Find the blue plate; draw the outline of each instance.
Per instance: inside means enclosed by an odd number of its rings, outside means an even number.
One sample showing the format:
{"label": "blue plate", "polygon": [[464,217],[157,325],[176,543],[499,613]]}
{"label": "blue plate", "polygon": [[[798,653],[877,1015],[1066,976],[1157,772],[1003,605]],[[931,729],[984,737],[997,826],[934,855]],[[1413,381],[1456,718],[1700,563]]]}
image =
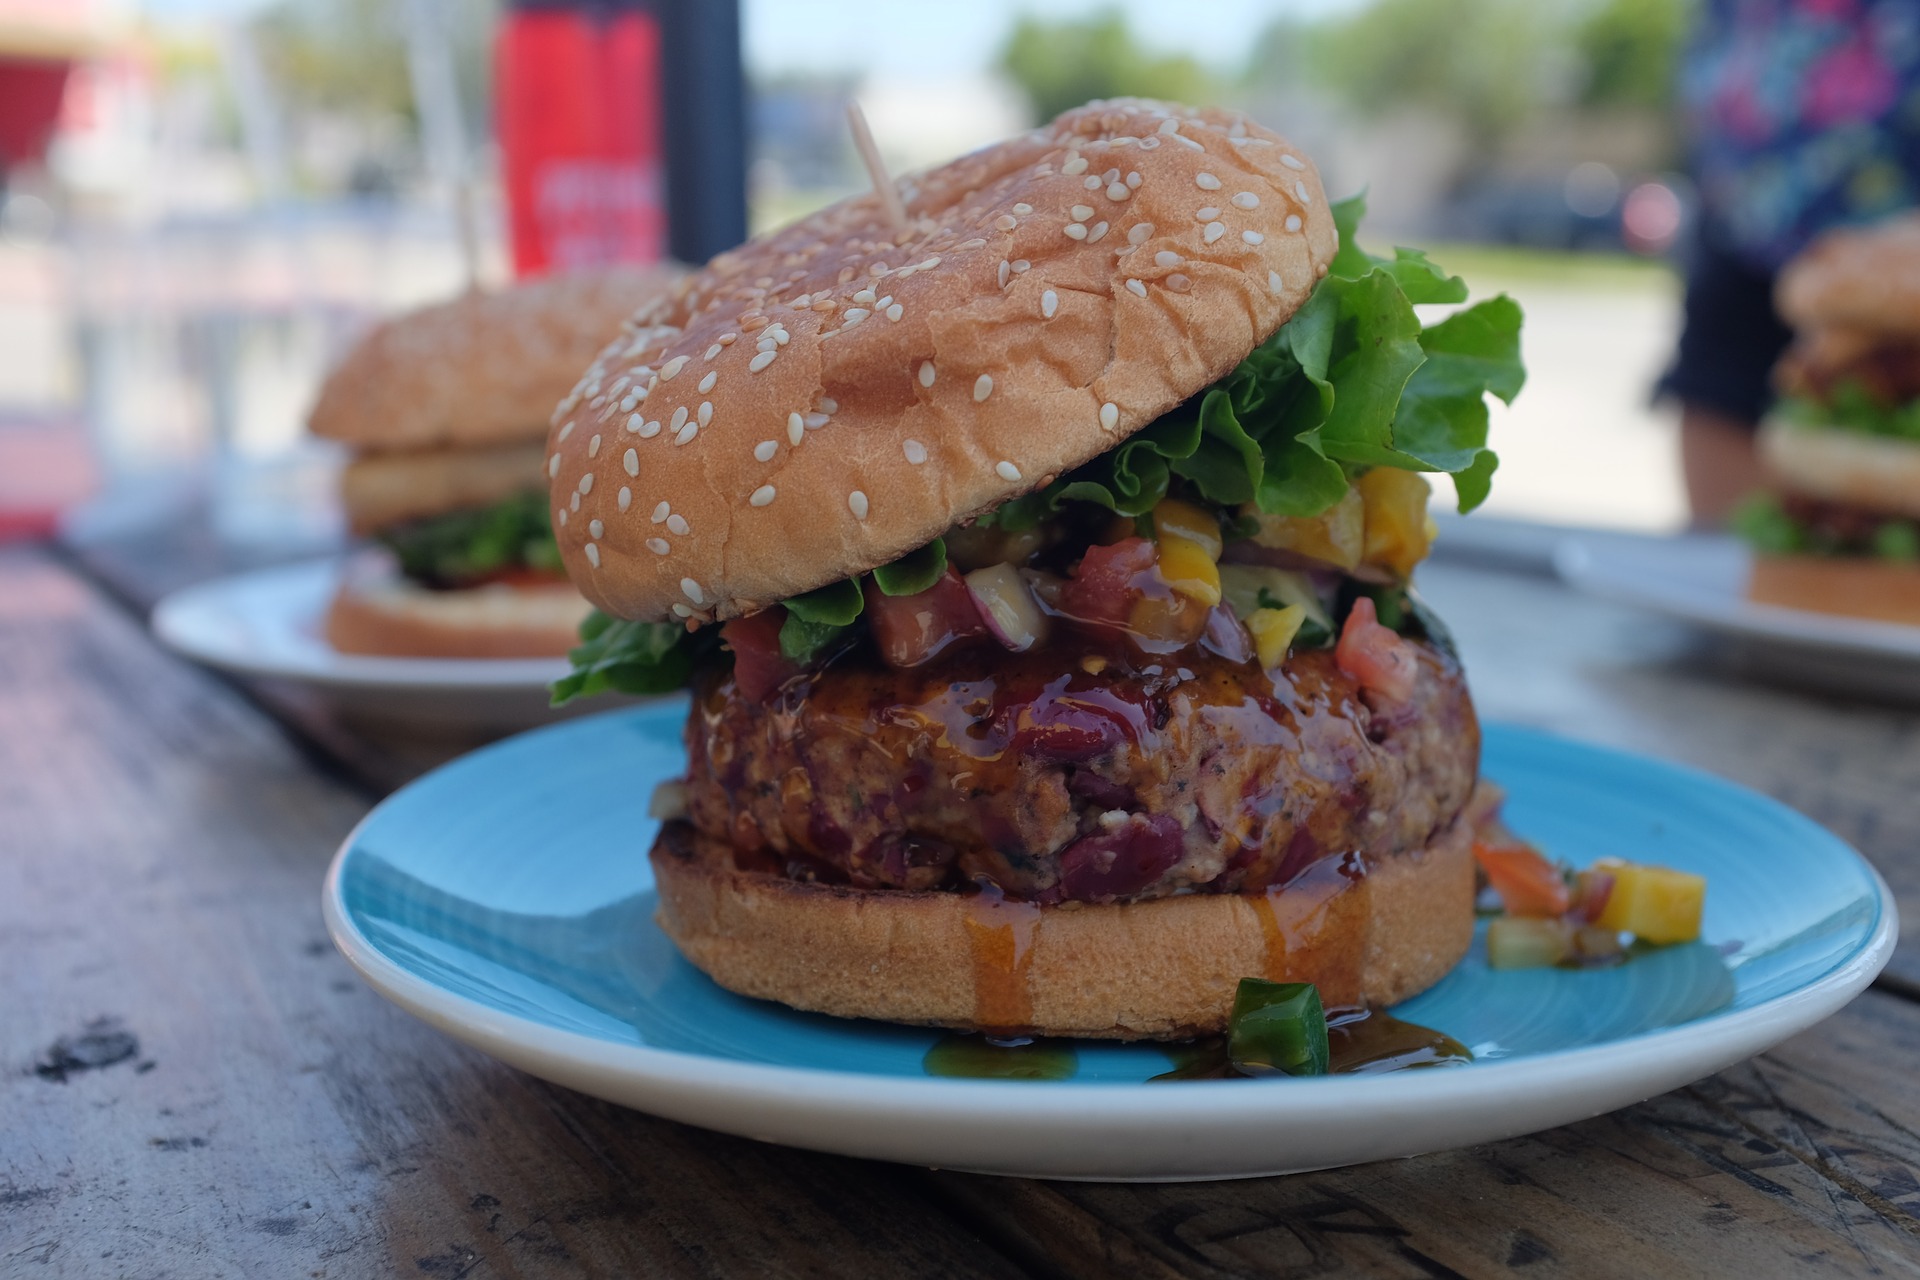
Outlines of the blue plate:
{"label": "blue plate", "polygon": [[1154,1046],[1083,1044],[1074,1078],[1056,1083],[929,1078],[922,1064],[936,1032],[806,1014],[725,992],[683,960],[656,926],[647,851],[658,825],[644,815],[653,783],[682,772],[682,700],[537,730],[458,760],[398,792],[371,812],[338,853],[324,906],[337,945],[376,988],[439,1027],[531,1072],[617,1101],[693,1123],[819,1149],[985,1171],[1082,1178],[1219,1178],[1334,1165],[1499,1138],[1597,1113],[1701,1077],[1789,1036],[1843,1005],[1883,967],[1898,932],[1891,900],[1877,874],[1844,843],[1781,804],[1696,772],[1501,725],[1487,728],[1483,772],[1508,790],[1507,818],[1517,830],[1577,866],[1611,855],[1698,871],[1710,880],[1703,940],[1600,971],[1491,971],[1481,942],[1446,980],[1393,1012],[1456,1037],[1475,1050],[1475,1063],[1445,1070],[1303,1080],[1144,1083],[1169,1065]]}

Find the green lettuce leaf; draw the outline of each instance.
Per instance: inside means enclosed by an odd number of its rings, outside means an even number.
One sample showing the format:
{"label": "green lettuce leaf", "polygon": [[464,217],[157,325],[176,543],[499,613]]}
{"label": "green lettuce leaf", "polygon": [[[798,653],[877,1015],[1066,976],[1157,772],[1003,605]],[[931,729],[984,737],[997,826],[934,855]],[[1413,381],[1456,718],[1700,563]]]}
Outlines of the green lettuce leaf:
{"label": "green lettuce leaf", "polygon": [[1025,529],[1071,502],[1089,502],[1135,518],[1151,510],[1177,478],[1207,502],[1230,508],[1249,502],[1271,515],[1308,516],[1326,510],[1346,493],[1353,473],[1375,466],[1453,473],[1463,512],[1485,500],[1498,459],[1486,446],[1489,393],[1509,403],[1525,381],[1519,343],[1521,310],[1512,300],[1500,295],[1423,327],[1415,305],[1465,301],[1467,287],[1416,250],[1398,249],[1391,258],[1368,254],[1353,237],[1366,205],[1357,197],[1333,206],[1341,243],[1328,275],[1294,316],[1221,382],[1116,447],[1042,490],[1013,500],[984,519],[1007,528]]}
{"label": "green lettuce leaf", "polygon": [[873,581],[880,591],[889,596],[907,596],[919,594],[933,586],[945,572],[947,561],[944,539],[936,538],[929,544],[890,564],[875,569],[872,573]]}
{"label": "green lettuce leaf", "polygon": [[789,600],[779,637],[782,654],[791,661],[806,663],[830,644],[854,622],[863,611],[864,599],[859,582],[854,579],[845,579]]}
{"label": "green lettuce leaf", "polygon": [[550,685],[551,705],[559,706],[576,698],[608,691],[639,695],[671,692],[685,685],[696,661],[717,644],[717,629],[690,633],[677,624],[618,621],[596,610],[580,625],[580,645],[568,653],[574,670]]}
{"label": "green lettuce leaf", "polygon": [[1830,427],[1866,434],[1920,442],[1920,399],[1889,407],[1882,403],[1857,381],[1847,378],[1838,383],[1828,394],[1824,403],[1796,397],[1783,400],[1775,411],[1787,422],[1811,429]]}
{"label": "green lettuce leaf", "polygon": [[535,491],[511,496],[485,507],[458,511],[411,521],[382,530],[376,538],[393,553],[403,574],[429,586],[454,587],[471,584],[503,570],[529,568],[559,574],[564,571],[552,530],[544,492]]}

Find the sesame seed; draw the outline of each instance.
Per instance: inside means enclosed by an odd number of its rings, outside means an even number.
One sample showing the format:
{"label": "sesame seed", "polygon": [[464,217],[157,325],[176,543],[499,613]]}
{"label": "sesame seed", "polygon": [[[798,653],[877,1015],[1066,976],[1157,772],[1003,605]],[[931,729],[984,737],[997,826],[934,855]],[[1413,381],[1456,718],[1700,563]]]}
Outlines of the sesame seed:
{"label": "sesame seed", "polygon": [[776,355],[774,351],[768,350],[756,354],[749,363],[749,371],[755,373],[759,372],[772,363]]}
{"label": "sesame seed", "polygon": [[1014,214],[1024,216],[1031,214],[1033,211],[1033,206],[1024,202],[1020,202],[1012,206]]}
{"label": "sesame seed", "polygon": [[558,526],[565,527],[568,519],[568,510],[564,508],[560,508],[555,510],[555,520]]}
{"label": "sesame seed", "polygon": [[557,442],[564,443],[570,436],[576,424],[572,421],[569,421],[561,428],[556,437]]}
{"label": "sesame seed", "polygon": [[1070,238],[1078,240],[1085,240],[1088,233],[1086,226],[1079,223],[1070,223],[1063,228],[1065,234]]}
{"label": "sesame seed", "polygon": [[1167,135],[1178,134],[1180,120],[1170,117],[1162,121],[1157,131],[1160,135]]}
{"label": "sesame seed", "polygon": [[997,271],[998,284],[1003,289],[1007,286],[1011,273],[1010,262],[1002,261],[999,265]]}
{"label": "sesame seed", "polygon": [[925,360],[919,366],[917,375],[920,385],[925,388],[931,388],[936,380],[937,372],[933,361]]}
{"label": "sesame seed", "polygon": [[685,536],[689,531],[689,524],[678,512],[667,517],[665,524],[669,531],[677,536]]}
{"label": "sesame seed", "polygon": [[859,307],[850,308],[844,313],[843,322],[843,327],[857,323],[871,314],[869,310]]}
{"label": "sesame seed", "polygon": [[688,361],[688,357],[683,355],[674,358],[662,366],[659,376],[663,382],[672,380],[684,367]]}
{"label": "sesame seed", "polygon": [[704,355],[704,360],[711,361],[722,349],[722,345],[717,342],[709,346]]}
{"label": "sesame seed", "polygon": [[825,413],[830,415],[836,413],[839,407],[836,401],[830,397],[822,396],[819,403],[820,410]]}
{"label": "sesame seed", "polygon": [[1208,172],[1197,173],[1195,180],[1197,186],[1204,190],[1218,190],[1222,185],[1220,179]]}
{"label": "sesame seed", "polygon": [[775,324],[766,331],[772,335],[779,346],[786,346],[792,337],[783,325]]}
{"label": "sesame seed", "polygon": [[996,219],[994,225],[999,230],[1005,232],[1012,232],[1017,226],[1017,219],[1009,214],[1003,214]]}
{"label": "sesame seed", "polygon": [[648,549],[661,556],[667,555],[670,550],[670,544],[664,539],[657,537],[652,537],[647,540],[645,544]]}
{"label": "sesame seed", "polygon": [[1010,263],[1013,273],[1018,274],[1024,273],[1030,269],[1031,265],[1030,261],[1025,259],[1016,259]]}
{"label": "sesame seed", "polygon": [[1302,224],[1301,218],[1297,215],[1289,215],[1285,222],[1286,230],[1290,232],[1297,232],[1301,230]]}
{"label": "sesame seed", "polygon": [[1295,197],[1304,204],[1309,204],[1311,201],[1310,194],[1303,181],[1296,181],[1294,188]]}
{"label": "sesame seed", "polygon": [[1151,237],[1154,231],[1154,225],[1149,222],[1142,222],[1134,225],[1128,232],[1128,239],[1131,244],[1136,245],[1142,244]]}
{"label": "sesame seed", "polygon": [[889,321],[897,322],[902,318],[904,311],[902,304],[896,303],[891,305],[887,308],[885,313]]}
{"label": "sesame seed", "polygon": [[955,247],[960,250],[971,250],[981,248],[987,244],[984,238],[973,238],[962,242]]}
{"label": "sesame seed", "polygon": [[1162,282],[1164,286],[1178,292],[1187,292],[1191,286],[1191,279],[1183,273],[1176,272],[1166,277]]}
{"label": "sesame seed", "polygon": [[1235,207],[1245,210],[1251,210],[1257,208],[1260,202],[1257,194],[1249,191],[1242,191],[1232,197],[1232,203]]}
{"label": "sesame seed", "polygon": [[1119,168],[1115,167],[1109,169],[1102,177],[1104,182],[1111,184],[1120,181],[1121,171]]}
{"label": "sesame seed", "polygon": [[1221,211],[1217,206],[1204,206],[1195,211],[1195,219],[1204,223],[1219,219]]}
{"label": "sesame seed", "polygon": [[1263,233],[1253,230],[1246,230],[1242,232],[1242,240],[1249,245],[1259,245],[1264,241],[1264,237]]}
{"label": "sesame seed", "polygon": [[749,500],[751,506],[758,507],[763,507],[770,504],[776,495],[776,491],[774,485],[768,484],[760,487],[751,494]]}
{"label": "sesame seed", "polygon": [[668,424],[668,430],[677,432],[683,428],[689,418],[689,409],[685,406],[679,406],[674,412]]}
{"label": "sesame seed", "polygon": [[704,603],[705,599],[704,592],[698,583],[690,578],[683,578],[679,584],[683,592],[696,605]]}
{"label": "sesame seed", "polygon": [[1099,418],[1102,428],[1108,431],[1114,430],[1118,421],[1119,411],[1116,404],[1109,402],[1102,405],[1099,411]]}
{"label": "sesame seed", "polygon": [[1143,282],[1137,279],[1128,279],[1125,283],[1125,287],[1131,292],[1142,298],[1147,297],[1147,289]]}
{"label": "sesame seed", "polygon": [[864,288],[854,294],[852,298],[853,303],[864,306],[870,306],[875,302],[876,294],[872,288]]}
{"label": "sesame seed", "polygon": [[713,409],[711,401],[703,401],[699,407],[696,417],[698,424],[704,427],[711,422],[713,415]]}
{"label": "sesame seed", "polygon": [[693,612],[686,604],[679,602],[675,602],[672,606],[672,610],[676,616],[683,618],[690,618]]}
{"label": "sesame seed", "polygon": [[600,556],[598,546],[593,542],[588,542],[583,546],[584,553],[591,566],[597,570],[600,566]]}
{"label": "sesame seed", "polygon": [[1097,175],[1089,175],[1084,179],[1083,186],[1088,190],[1099,190],[1104,184],[1101,178]]}
{"label": "sesame seed", "polygon": [[1284,292],[1284,282],[1280,273],[1276,270],[1269,270],[1267,280],[1270,292],[1277,295]]}
{"label": "sesame seed", "polygon": [[990,396],[994,385],[991,375],[981,374],[976,380],[973,389],[973,399],[977,402],[982,402]]}
{"label": "sesame seed", "polygon": [[652,513],[651,522],[657,524],[667,519],[670,513],[670,506],[668,502],[663,500],[656,507]]}
{"label": "sesame seed", "polygon": [[630,447],[625,452],[623,456],[623,467],[629,476],[637,476],[639,468],[639,461],[637,451]]}
{"label": "sesame seed", "polygon": [[770,335],[758,340],[756,344],[757,350],[764,353],[771,353],[777,351],[779,343]]}
{"label": "sesame seed", "polygon": [[617,493],[617,505],[619,510],[624,512],[629,509],[632,499],[632,493],[630,488],[623,486]]}
{"label": "sesame seed", "polygon": [[1058,295],[1054,290],[1048,289],[1043,292],[1041,299],[1041,309],[1044,318],[1052,318],[1057,310],[1058,302]]}
{"label": "sesame seed", "polygon": [[1070,152],[1060,171],[1065,176],[1076,176],[1085,172],[1088,167],[1088,161],[1076,152]]}
{"label": "sesame seed", "polygon": [[917,264],[918,269],[923,271],[932,269],[939,266],[942,260],[939,255],[933,255]]}
{"label": "sesame seed", "polygon": [[1211,244],[1224,235],[1226,229],[1223,223],[1219,221],[1211,221],[1203,229],[1203,239],[1205,243]]}
{"label": "sesame seed", "polygon": [[637,432],[640,430],[644,420],[643,415],[636,413],[628,415],[625,425],[625,429],[629,432]]}
{"label": "sesame seed", "polygon": [[588,528],[591,537],[598,539],[604,535],[604,526],[602,521],[596,518],[590,520]]}
{"label": "sesame seed", "polygon": [[717,380],[717,371],[709,371],[697,385],[698,391],[704,394],[711,391]]}
{"label": "sesame seed", "polygon": [[674,436],[674,445],[681,446],[690,443],[697,435],[700,428],[698,422],[689,422]]}
{"label": "sesame seed", "polygon": [[1021,472],[1011,461],[1003,460],[996,464],[995,470],[1000,477],[1009,482],[1017,482],[1021,480]]}
{"label": "sesame seed", "polygon": [[1124,180],[1127,187],[1132,190],[1137,190],[1141,185],[1143,180],[1140,174],[1137,172],[1129,172]]}
{"label": "sesame seed", "polygon": [[559,454],[555,453],[549,459],[548,467],[550,478],[557,478],[557,474],[561,463],[561,458]]}
{"label": "sesame seed", "polygon": [[804,438],[805,422],[802,416],[797,412],[791,412],[787,421],[787,433],[790,444],[797,447]]}
{"label": "sesame seed", "polygon": [[1106,194],[1109,199],[1115,201],[1122,201],[1128,199],[1131,194],[1130,188],[1119,182],[1113,182],[1106,188]]}
{"label": "sesame seed", "polygon": [[643,438],[651,438],[660,432],[662,425],[660,421],[656,419],[646,421],[639,429],[638,434]]}
{"label": "sesame seed", "polygon": [[928,456],[928,452],[924,444],[916,439],[909,438],[904,440],[902,446],[904,456],[909,463],[916,466],[925,462]]}
{"label": "sesame seed", "polygon": [[761,442],[755,446],[754,456],[757,461],[764,463],[769,461],[777,454],[778,446],[777,440],[770,439]]}
{"label": "sesame seed", "polygon": [[1088,233],[1087,243],[1095,243],[1104,237],[1110,225],[1104,220],[1095,224]]}
{"label": "sesame seed", "polygon": [[594,478],[594,473],[588,472],[582,475],[578,484],[578,491],[582,496],[590,493],[593,486]]}
{"label": "sesame seed", "polygon": [[1279,161],[1285,166],[1291,169],[1298,170],[1303,170],[1305,167],[1304,163],[1298,158],[1290,154],[1282,154]]}
{"label": "sesame seed", "polygon": [[1091,206],[1076,204],[1069,209],[1072,220],[1084,222],[1093,216],[1094,210]]}
{"label": "sesame seed", "polygon": [[1165,268],[1180,266],[1184,259],[1176,252],[1163,250],[1156,253],[1155,258],[1156,265]]}
{"label": "sesame seed", "polygon": [[1199,143],[1182,135],[1174,134],[1173,140],[1191,149],[1204,151],[1204,147]]}
{"label": "sesame seed", "polygon": [[864,521],[867,517],[869,510],[869,502],[867,496],[861,490],[853,490],[848,497],[848,504],[851,511],[858,520]]}
{"label": "sesame seed", "polygon": [[809,431],[818,429],[828,424],[830,418],[827,413],[811,412],[803,416],[803,427]]}

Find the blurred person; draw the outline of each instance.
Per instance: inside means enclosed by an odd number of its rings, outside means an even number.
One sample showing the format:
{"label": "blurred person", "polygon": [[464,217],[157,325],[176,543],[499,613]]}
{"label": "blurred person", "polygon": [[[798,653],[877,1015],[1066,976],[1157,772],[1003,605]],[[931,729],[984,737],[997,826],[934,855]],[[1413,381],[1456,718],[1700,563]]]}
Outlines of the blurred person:
{"label": "blurred person", "polygon": [[1699,207],[1687,273],[1682,329],[1675,358],[1656,391],[1681,403],[1681,453],[1691,512],[1696,524],[1722,524],[1738,501],[1765,483],[1754,445],[1755,428],[1772,403],[1770,372],[1791,336],[1774,309],[1773,290],[1777,271],[1826,228],[1876,219],[1920,203],[1920,0],[1704,0],[1680,72]]}

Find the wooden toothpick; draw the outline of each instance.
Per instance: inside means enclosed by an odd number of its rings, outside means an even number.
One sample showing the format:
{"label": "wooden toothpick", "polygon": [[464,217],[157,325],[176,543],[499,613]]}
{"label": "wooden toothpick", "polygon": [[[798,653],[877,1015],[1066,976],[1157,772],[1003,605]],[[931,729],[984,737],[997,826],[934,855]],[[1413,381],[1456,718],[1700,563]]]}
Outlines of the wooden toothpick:
{"label": "wooden toothpick", "polygon": [[887,172],[862,110],[857,102],[849,102],[847,110],[848,121],[855,145],[867,169],[877,197],[886,216],[897,232],[906,232],[910,230],[908,218],[894,183]]}

